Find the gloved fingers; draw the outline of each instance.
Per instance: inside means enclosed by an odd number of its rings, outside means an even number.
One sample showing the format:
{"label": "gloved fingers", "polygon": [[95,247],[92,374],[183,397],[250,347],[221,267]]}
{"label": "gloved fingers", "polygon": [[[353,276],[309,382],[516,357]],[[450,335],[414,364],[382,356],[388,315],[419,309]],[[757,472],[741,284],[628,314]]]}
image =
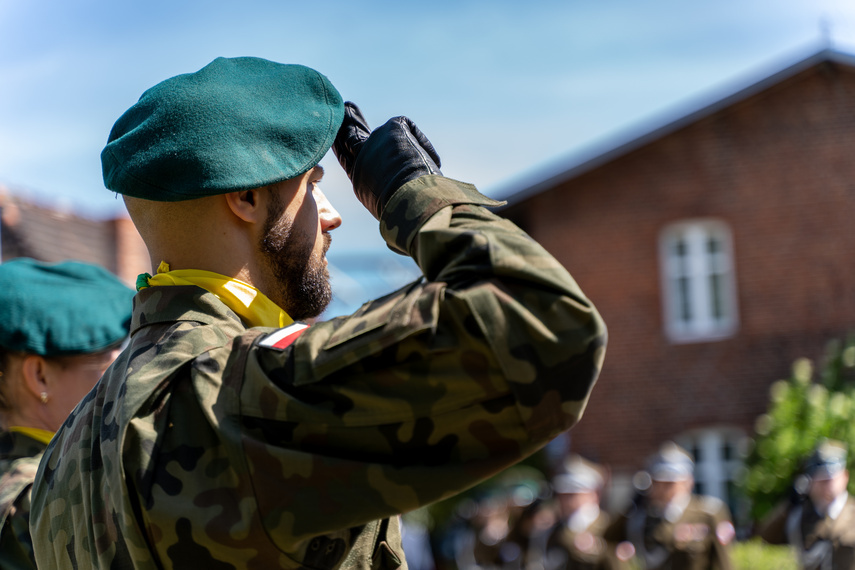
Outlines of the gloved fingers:
{"label": "gloved fingers", "polygon": [[375,218],[379,220],[387,202],[394,193],[408,182],[425,175],[440,175],[438,154],[428,139],[409,118],[401,116],[390,119],[367,136],[367,125],[355,105],[349,104],[343,126],[334,146],[338,157],[351,179],[356,196]]}
{"label": "gloved fingers", "polygon": [[344,118],[332,147],[334,153],[349,178],[352,179],[353,169],[361,147],[371,132],[366,120],[357,105],[351,102],[344,102]]}
{"label": "gloved fingers", "polygon": [[417,142],[431,158],[436,164],[437,168],[441,168],[441,160],[436,150],[430,141],[417,126],[412,120],[407,117],[400,117],[410,131]]}

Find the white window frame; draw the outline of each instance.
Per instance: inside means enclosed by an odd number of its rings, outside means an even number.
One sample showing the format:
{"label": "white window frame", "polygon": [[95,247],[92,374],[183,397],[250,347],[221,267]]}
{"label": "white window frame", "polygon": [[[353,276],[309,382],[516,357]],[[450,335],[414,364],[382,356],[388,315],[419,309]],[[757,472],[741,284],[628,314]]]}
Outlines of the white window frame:
{"label": "white window frame", "polygon": [[[698,218],[669,224],[660,232],[659,245],[665,331],[670,341],[677,343],[699,342],[724,339],[734,335],[738,328],[738,312],[732,236],[727,224],[719,220],[707,218]],[[717,245],[716,250],[711,252],[708,248],[711,238]],[[716,288],[711,285],[714,279],[719,283]]]}
{"label": "white window frame", "polygon": [[[712,427],[689,430],[674,438],[675,442],[689,452],[695,460],[694,475],[696,490],[706,496],[716,497],[728,504],[734,519],[740,521],[747,516],[747,502],[738,490],[738,483],[743,474],[749,439],[743,430],[730,426],[716,426]],[[726,447],[730,449],[730,457],[725,457],[724,451]],[[732,483],[733,495],[728,492],[728,483]]]}

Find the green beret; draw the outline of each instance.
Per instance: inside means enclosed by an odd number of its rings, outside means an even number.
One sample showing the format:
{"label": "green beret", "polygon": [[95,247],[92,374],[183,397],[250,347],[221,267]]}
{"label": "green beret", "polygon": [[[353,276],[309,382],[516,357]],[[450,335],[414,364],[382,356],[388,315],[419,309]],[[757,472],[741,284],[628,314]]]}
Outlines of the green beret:
{"label": "green beret", "polygon": [[234,59],[218,58],[198,72],[172,77],[147,90],[136,104],[123,114],[114,125],[101,156],[105,187],[118,193],[154,201],[179,201],[265,186],[304,174],[319,163],[331,146],[343,119],[344,110],[341,96],[325,76],[305,66],[281,64],[258,58],[243,57]]}
{"label": "green beret", "polygon": [[44,356],[56,356],[98,352],[118,343],[128,335],[134,292],[105,269],[87,263],[72,261],[50,264],[27,258],[16,258],[0,264],[0,346],[6,349]]}

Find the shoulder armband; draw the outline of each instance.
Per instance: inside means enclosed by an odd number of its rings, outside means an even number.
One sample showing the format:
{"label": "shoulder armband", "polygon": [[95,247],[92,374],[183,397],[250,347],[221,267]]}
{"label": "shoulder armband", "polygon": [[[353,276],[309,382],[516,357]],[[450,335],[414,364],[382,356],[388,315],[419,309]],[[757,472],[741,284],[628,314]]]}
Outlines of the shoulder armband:
{"label": "shoulder armband", "polygon": [[278,330],[268,335],[259,341],[258,345],[273,349],[283,350],[292,344],[309,326],[304,323],[296,322],[286,327]]}

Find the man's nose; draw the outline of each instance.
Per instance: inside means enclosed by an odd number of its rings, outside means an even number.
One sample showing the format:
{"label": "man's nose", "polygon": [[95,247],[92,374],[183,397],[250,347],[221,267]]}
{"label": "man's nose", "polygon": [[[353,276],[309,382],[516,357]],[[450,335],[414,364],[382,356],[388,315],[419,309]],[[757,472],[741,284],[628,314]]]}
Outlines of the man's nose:
{"label": "man's nose", "polygon": [[342,221],[341,217],[337,210],[331,204],[322,191],[319,188],[315,190],[316,196],[316,201],[318,208],[318,213],[321,224],[322,231],[327,232],[336,229],[341,225]]}

